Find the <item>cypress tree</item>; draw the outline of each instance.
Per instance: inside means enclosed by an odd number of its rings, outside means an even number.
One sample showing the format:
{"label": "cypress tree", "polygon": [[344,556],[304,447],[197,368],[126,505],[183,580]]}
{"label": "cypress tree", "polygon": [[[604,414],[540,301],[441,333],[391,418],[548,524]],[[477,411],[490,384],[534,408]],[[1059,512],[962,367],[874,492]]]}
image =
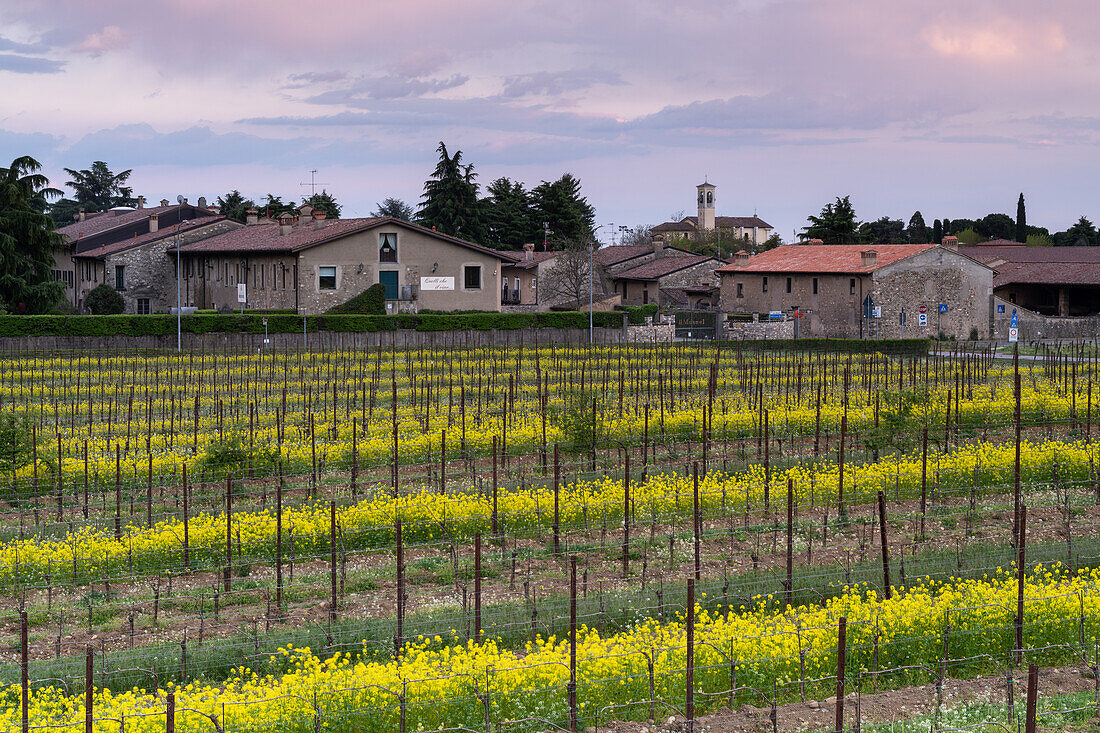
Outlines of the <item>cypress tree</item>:
{"label": "cypress tree", "polygon": [[937,244],[941,243],[944,235],[942,223],[939,219],[934,219],[933,230],[932,237],[933,243]]}
{"label": "cypress tree", "polygon": [[1015,241],[1022,243],[1026,243],[1027,239],[1027,229],[1025,203],[1023,193],[1021,192],[1018,200],[1015,227]]}

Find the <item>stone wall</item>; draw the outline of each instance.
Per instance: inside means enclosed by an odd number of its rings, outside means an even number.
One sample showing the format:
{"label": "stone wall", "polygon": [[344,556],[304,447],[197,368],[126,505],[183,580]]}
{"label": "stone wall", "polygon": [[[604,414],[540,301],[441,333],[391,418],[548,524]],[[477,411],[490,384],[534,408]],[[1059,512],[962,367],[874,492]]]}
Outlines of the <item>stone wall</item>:
{"label": "stone wall", "polygon": [[627,325],[626,341],[638,343],[671,342],[674,338],[675,324],[653,323],[651,318],[646,318],[647,323],[643,325]]}
{"label": "stone wall", "polygon": [[992,338],[999,341],[1007,341],[1013,311],[1017,313],[1018,340],[1021,342],[1054,338],[1089,339],[1100,338],[1100,316],[1070,317],[1045,316],[997,297],[993,295]]}
{"label": "stone wall", "polygon": [[[315,350],[375,348],[379,346],[459,348],[487,345],[515,346],[553,343],[583,345],[589,342],[588,329],[526,328],[511,330],[479,330],[427,332],[408,330],[377,332],[322,332],[312,333],[272,334],[267,348],[278,350],[295,350],[304,347]],[[177,343],[176,334],[162,336],[112,337],[73,336],[69,337],[45,336],[0,338],[0,352],[49,351],[94,351],[105,352],[152,348],[174,350]],[[184,350],[210,350],[214,349],[257,350],[264,348],[264,334],[195,334],[183,333],[182,346]],[[615,328],[597,328],[592,331],[595,342],[600,344],[619,343],[625,339],[624,329]]]}
{"label": "stone wall", "polygon": [[[787,339],[794,338],[794,319],[775,321],[745,322],[725,320],[725,338],[731,340],[758,339]],[[800,334],[807,337],[809,334]]]}

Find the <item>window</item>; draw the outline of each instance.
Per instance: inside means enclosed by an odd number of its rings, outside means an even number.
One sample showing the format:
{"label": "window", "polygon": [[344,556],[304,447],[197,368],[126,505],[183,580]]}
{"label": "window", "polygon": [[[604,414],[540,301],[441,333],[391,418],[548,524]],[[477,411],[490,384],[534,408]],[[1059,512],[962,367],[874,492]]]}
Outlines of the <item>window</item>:
{"label": "window", "polygon": [[648,304],[649,300],[648,293],[648,287],[643,288],[643,304]]}
{"label": "window", "polygon": [[854,295],[856,291],[856,278],[850,278],[850,295]]}
{"label": "window", "polygon": [[146,298],[137,298],[137,313],[141,315],[146,315],[150,313],[150,299]]}
{"label": "window", "polygon": [[115,289],[118,291],[123,291],[126,289],[125,284],[125,265],[115,265]]}
{"label": "window", "polygon": [[381,233],[379,236],[379,262],[397,262],[397,237],[396,233]]}
{"label": "window", "polygon": [[812,279],[812,293],[816,295],[817,293],[818,295],[818,277],[817,279],[816,277]]}
{"label": "window", "polygon": [[324,290],[336,290],[336,266],[322,266],[318,268],[319,278],[319,289]]}
{"label": "window", "polygon": [[466,265],[464,268],[464,289],[469,290],[476,290],[481,289],[481,265]]}
{"label": "window", "polygon": [[789,293],[788,294],[792,293],[792,278],[787,276],[786,281],[786,293]]}
{"label": "window", "polygon": [[736,289],[736,298],[744,298],[743,291],[743,283],[738,282]]}
{"label": "window", "polygon": [[521,288],[521,282],[519,277],[515,277],[514,280],[514,285],[516,292],[519,292]]}
{"label": "window", "polygon": [[767,276],[763,276],[762,281],[762,292],[767,294],[768,290],[768,278]]}

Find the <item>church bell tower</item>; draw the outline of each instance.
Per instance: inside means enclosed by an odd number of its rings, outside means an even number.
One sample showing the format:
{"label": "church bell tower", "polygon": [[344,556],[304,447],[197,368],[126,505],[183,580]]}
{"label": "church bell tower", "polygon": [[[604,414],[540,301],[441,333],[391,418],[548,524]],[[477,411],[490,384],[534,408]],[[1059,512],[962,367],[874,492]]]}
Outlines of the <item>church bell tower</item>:
{"label": "church bell tower", "polygon": [[697,226],[699,230],[705,230],[707,231],[715,229],[715,211],[714,204],[716,187],[708,182],[697,185],[698,211]]}

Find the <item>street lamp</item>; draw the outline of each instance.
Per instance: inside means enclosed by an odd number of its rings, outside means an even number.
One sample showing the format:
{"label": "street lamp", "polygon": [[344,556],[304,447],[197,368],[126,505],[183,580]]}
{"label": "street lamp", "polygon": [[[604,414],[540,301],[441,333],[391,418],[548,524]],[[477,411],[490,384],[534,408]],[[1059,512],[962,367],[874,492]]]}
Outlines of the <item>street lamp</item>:
{"label": "street lamp", "polygon": [[[182,350],[181,289],[180,229],[181,225],[177,216],[176,234],[177,286],[177,352],[181,353]],[[182,207],[184,200],[183,196],[178,194],[177,199],[178,204]]]}
{"label": "street lamp", "polygon": [[605,226],[615,226],[612,224],[604,224],[596,227],[593,231],[588,243],[589,263],[589,336],[590,348],[594,345],[593,311],[594,304],[593,288],[594,254],[594,244],[596,237],[596,232]]}

